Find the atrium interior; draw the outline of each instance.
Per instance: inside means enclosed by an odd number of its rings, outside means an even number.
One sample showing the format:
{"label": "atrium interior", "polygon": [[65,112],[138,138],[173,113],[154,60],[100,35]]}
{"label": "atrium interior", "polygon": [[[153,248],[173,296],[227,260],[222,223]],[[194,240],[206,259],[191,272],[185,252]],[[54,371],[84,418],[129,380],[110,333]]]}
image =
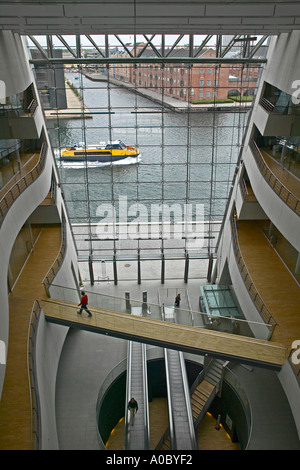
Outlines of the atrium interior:
{"label": "atrium interior", "polygon": [[[0,449],[166,450],[170,451],[203,450],[300,449],[299,337],[300,227],[300,93],[300,8],[297,1],[173,1],[120,0],[116,2],[72,0],[41,1],[9,0],[0,3],[0,253],[3,265],[0,275],[0,295],[3,305],[0,315]],[[133,427],[127,403],[134,396],[140,406]],[[88,295],[88,314],[79,307],[84,291]]]}

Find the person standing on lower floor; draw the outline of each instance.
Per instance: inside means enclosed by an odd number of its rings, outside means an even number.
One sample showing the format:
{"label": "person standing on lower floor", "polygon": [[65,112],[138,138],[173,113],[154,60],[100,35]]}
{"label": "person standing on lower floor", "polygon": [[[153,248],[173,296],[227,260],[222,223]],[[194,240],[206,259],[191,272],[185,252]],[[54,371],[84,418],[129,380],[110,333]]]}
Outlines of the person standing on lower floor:
{"label": "person standing on lower floor", "polygon": [[179,307],[180,305],[181,298],[180,293],[178,293],[175,299],[175,307]]}
{"label": "person standing on lower floor", "polygon": [[88,314],[89,318],[90,317],[92,316],[91,312],[87,309],[88,300],[88,296],[86,295],[84,291],[81,292],[82,297],[81,298],[81,302],[77,305],[80,306],[81,306],[80,311],[76,312],[79,314],[83,313],[82,312],[82,310],[85,310]]}
{"label": "person standing on lower floor", "polygon": [[131,399],[128,403],[127,409],[128,408],[130,412],[130,424],[132,425],[134,424],[134,420],[135,414],[138,410],[138,405],[137,401],[133,398],[131,398]]}

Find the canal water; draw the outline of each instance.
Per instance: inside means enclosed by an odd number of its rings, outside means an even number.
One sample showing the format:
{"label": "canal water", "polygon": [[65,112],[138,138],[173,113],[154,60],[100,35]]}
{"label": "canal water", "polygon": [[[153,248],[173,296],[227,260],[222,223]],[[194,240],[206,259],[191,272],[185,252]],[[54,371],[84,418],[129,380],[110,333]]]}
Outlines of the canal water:
{"label": "canal water", "polygon": [[93,115],[91,119],[54,120],[48,122],[50,136],[58,158],[60,149],[67,145],[82,142],[90,145],[109,140],[120,139],[127,145],[138,145],[141,153],[139,161],[131,159],[113,164],[95,166],[87,164],[82,166],[74,164],[62,166],[58,160],[61,181],[72,223],[98,222],[97,209],[100,204],[112,202],[116,204],[120,197],[126,197],[129,205],[138,202],[150,207],[151,204],[203,204],[206,220],[221,220],[223,215],[247,119],[247,112],[204,112],[182,113],[175,112],[127,89],[110,85],[109,90],[106,82],[95,82],[77,73],[66,73],[66,77],[83,95],[84,103]]}

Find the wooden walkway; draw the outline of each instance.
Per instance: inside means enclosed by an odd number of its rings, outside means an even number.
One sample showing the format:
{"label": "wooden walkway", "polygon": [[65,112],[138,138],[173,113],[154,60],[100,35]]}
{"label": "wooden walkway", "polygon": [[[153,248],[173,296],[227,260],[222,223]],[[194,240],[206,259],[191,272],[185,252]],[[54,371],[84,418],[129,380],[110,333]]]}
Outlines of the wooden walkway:
{"label": "wooden walkway", "polygon": [[77,315],[77,304],[51,299],[41,299],[40,303],[47,320],[51,322],[103,334],[109,334],[113,336],[179,350],[196,354],[210,354],[215,357],[240,360],[241,362],[279,368],[284,364],[288,354],[287,349],[281,345],[258,339],[182,325],[105,310],[88,306],[93,315],[90,319],[86,314]]}
{"label": "wooden walkway", "polygon": [[293,340],[300,338],[300,290],[299,286],[283,263],[262,232],[258,224],[254,221],[248,221],[240,220],[238,226],[238,239],[241,252],[250,275],[257,289],[266,305],[278,324],[275,329],[271,341],[278,342],[288,348],[290,348]]}
{"label": "wooden walkway", "polygon": [[0,403],[0,450],[29,450],[31,443],[31,416],[27,362],[27,342],[29,323],[32,308],[35,300],[45,296],[44,288],[41,283],[59,252],[61,241],[61,226],[52,227],[44,227],[33,252],[29,258],[9,298],[9,337],[6,372],[2,396]]}

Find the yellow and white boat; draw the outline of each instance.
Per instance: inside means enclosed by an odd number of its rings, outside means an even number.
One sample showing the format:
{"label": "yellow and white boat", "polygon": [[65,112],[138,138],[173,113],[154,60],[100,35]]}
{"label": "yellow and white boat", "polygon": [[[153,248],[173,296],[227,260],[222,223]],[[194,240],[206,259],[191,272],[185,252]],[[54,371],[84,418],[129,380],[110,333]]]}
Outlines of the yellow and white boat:
{"label": "yellow and white boat", "polygon": [[115,141],[107,142],[108,143],[102,142],[98,145],[85,146],[83,142],[77,145],[69,146],[62,150],[60,160],[66,162],[113,162],[125,159],[129,157],[138,157],[140,153],[138,147],[126,146],[120,139]]}

